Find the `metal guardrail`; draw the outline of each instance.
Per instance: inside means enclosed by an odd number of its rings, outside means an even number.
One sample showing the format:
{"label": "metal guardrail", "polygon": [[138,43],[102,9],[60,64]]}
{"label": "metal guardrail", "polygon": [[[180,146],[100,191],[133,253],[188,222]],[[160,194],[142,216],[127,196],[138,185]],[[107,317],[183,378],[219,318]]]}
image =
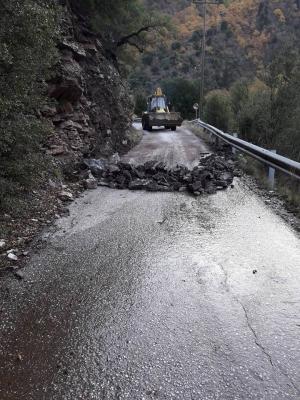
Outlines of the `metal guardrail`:
{"label": "metal guardrail", "polygon": [[212,133],[216,137],[231,145],[234,148],[260,161],[269,166],[282,171],[296,178],[300,179],[300,163],[279,155],[269,150],[260,147],[226,133],[198,119],[198,120],[189,121],[198,125]]}

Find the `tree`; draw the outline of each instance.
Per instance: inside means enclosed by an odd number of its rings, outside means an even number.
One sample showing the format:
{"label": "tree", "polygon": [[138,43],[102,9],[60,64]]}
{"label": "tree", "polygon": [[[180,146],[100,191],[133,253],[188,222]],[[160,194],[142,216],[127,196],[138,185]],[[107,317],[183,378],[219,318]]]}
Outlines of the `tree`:
{"label": "tree", "polygon": [[250,84],[246,85],[245,82],[238,82],[230,89],[231,101],[234,112],[235,126],[237,126],[243,138],[254,143],[266,148],[275,149],[279,153],[296,160],[300,160],[300,140],[299,136],[300,116],[300,57],[298,49],[284,49],[274,57],[273,61],[265,67],[261,77],[263,82],[257,79]]}
{"label": "tree", "polygon": [[205,121],[212,125],[213,125],[220,129],[224,131],[228,131],[231,126],[233,118],[230,97],[227,91],[216,90],[209,93],[208,94],[205,99],[205,106],[204,111]]}
{"label": "tree", "polygon": [[249,90],[247,82],[244,80],[241,80],[237,81],[231,86],[230,91],[230,95],[231,105],[235,123],[235,128],[238,129],[239,125],[241,111],[248,99],[249,95]]}
{"label": "tree", "polygon": [[181,112],[183,118],[188,119],[194,116],[193,104],[198,101],[199,95],[199,85],[198,81],[187,80],[180,78],[175,78],[173,79],[163,80],[161,83],[163,90],[171,104],[171,106],[175,108],[175,110]]}
{"label": "tree", "polygon": [[156,36],[161,35],[165,33],[165,29],[169,24],[169,20],[166,16],[158,14],[145,9],[143,2],[139,0],[72,0],[72,4],[74,9],[87,15],[90,19],[94,28],[102,35],[106,48],[115,53],[125,45],[133,47],[140,52],[143,52],[148,45],[156,42]]}
{"label": "tree", "polygon": [[146,111],[147,107],[147,100],[146,96],[141,93],[138,93],[135,97],[135,108],[134,112],[137,116],[141,117],[143,112]]}
{"label": "tree", "polygon": [[271,114],[270,93],[269,89],[256,91],[250,94],[247,100],[242,107],[239,119],[239,130],[243,138],[260,146],[265,147],[269,147],[271,144]]}

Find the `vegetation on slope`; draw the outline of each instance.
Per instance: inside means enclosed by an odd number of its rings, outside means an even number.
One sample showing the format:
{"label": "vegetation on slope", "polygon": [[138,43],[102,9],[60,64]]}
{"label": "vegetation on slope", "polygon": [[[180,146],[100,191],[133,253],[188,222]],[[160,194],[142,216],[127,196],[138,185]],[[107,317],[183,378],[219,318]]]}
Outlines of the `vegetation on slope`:
{"label": "vegetation on slope", "polygon": [[[215,89],[228,88],[237,80],[243,77],[253,79],[271,60],[274,54],[286,43],[297,45],[300,35],[299,19],[300,15],[300,5],[298,0],[231,0],[229,1],[220,1],[218,5],[208,5],[207,38],[206,87],[207,91]],[[146,4],[169,12],[177,30],[155,49],[148,48],[130,78],[131,83],[134,90],[150,90],[160,81],[169,77],[184,79],[198,79],[200,72],[200,66],[203,20],[203,8],[192,4],[188,1],[172,2],[165,0],[154,1],[145,0]]]}
{"label": "vegetation on slope", "polygon": [[[57,40],[60,33],[60,23],[63,23],[63,7],[70,7],[86,22],[85,26],[99,33],[101,40],[111,59],[118,63],[117,58],[128,60],[128,49],[132,49],[138,54],[146,45],[150,45],[158,35],[164,34],[164,27],[167,22],[165,18],[146,11],[140,0],[117,0],[113,2],[106,0],[50,0],[25,0],[21,2],[17,0],[3,0],[1,4],[0,27],[0,210],[10,210],[15,204],[11,199],[20,198],[43,180],[48,169],[46,153],[41,149],[51,127],[41,115],[40,111],[49,100],[48,98],[46,81],[56,67],[57,55]],[[74,26],[74,31],[79,31],[79,27]]]}
{"label": "vegetation on slope", "polygon": [[[300,4],[299,0],[227,0],[215,5],[208,5],[207,42],[205,81],[206,102],[205,119],[225,130],[239,131],[241,136],[248,140],[268,148],[274,148],[280,153],[298,160],[300,156],[299,119],[299,90],[300,78],[299,74]],[[185,119],[193,116],[192,104],[199,100],[199,83],[203,21],[202,8],[194,5],[189,1],[171,2],[167,0],[152,1],[144,0],[150,8],[160,7],[169,13],[177,30],[155,49],[148,48],[142,56],[140,62],[130,77],[132,88],[140,97],[152,91],[155,86],[160,85],[164,87],[176,109],[183,112]],[[182,96],[177,95],[179,87]]]}
{"label": "vegetation on slope", "polygon": [[47,126],[40,117],[37,110],[46,102],[46,96],[45,77],[49,76],[50,68],[55,60],[55,37],[57,33],[57,26],[54,7],[50,6],[48,1],[25,0],[21,2],[14,0],[3,0],[0,18],[0,208],[10,206],[11,195],[30,187],[42,174],[44,161],[39,150],[41,141],[47,130]]}
{"label": "vegetation on slope", "polygon": [[300,59],[299,52],[294,49],[287,49],[277,56],[266,68],[261,75],[261,80],[248,81],[242,80],[238,81],[227,91],[210,92],[206,98],[205,114],[204,118],[210,123],[224,130],[238,131],[242,138],[266,148],[275,149],[281,154],[300,161],[300,139],[299,135],[300,117]]}

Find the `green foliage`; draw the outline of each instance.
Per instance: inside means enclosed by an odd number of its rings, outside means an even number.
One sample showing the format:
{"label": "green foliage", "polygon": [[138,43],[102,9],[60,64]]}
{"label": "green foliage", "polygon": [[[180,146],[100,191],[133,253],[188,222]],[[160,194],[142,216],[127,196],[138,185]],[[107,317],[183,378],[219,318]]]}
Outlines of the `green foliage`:
{"label": "green foliage", "polygon": [[277,150],[277,152],[300,162],[300,139],[299,135],[300,117],[300,56],[298,51],[294,49],[285,49],[274,58],[272,63],[266,67],[262,75],[264,80],[264,84],[257,85],[253,84],[249,86],[244,82],[238,82],[232,86],[230,91],[232,107],[234,114],[235,126],[244,138],[263,147]]}
{"label": "green foliage", "polygon": [[199,95],[199,85],[198,81],[184,80],[186,79],[179,78],[173,79],[163,80],[161,84],[163,90],[171,104],[171,108],[174,107],[176,111],[180,111],[184,119],[191,119],[194,115],[193,104],[198,101]]}
{"label": "green foliage", "polygon": [[141,93],[138,93],[135,97],[135,107],[134,112],[137,116],[141,117],[143,112],[147,110],[147,99],[145,95]]}
{"label": "green foliage", "polygon": [[123,45],[129,45],[141,51],[145,49],[147,45],[155,43],[158,35],[161,36],[166,33],[166,28],[170,27],[169,20],[166,16],[146,9],[142,0],[76,0],[72,0],[72,4],[82,12],[89,15],[93,25],[94,29],[100,32],[107,48],[115,51]]}
{"label": "green foliage", "polygon": [[232,111],[230,97],[227,91],[215,90],[217,91],[210,92],[206,97],[204,112],[205,120],[210,124],[224,131],[228,131],[231,125],[232,121]]}
{"label": "green foliage", "polygon": [[144,53],[142,57],[142,62],[143,64],[148,66],[152,64],[154,57],[154,55],[155,54],[151,53],[146,52],[148,53]]}
{"label": "green foliage", "polygon": [[0,18],[0,209],[6,206],[8,196],[13,194],[20,189],[33,183],[38,175],[43,171],[39,149],[40,143],[47,129],[42,120],[38,117],[37,110],[41,108],[46,98],[44,81],[55,58],[55,49],[56,21],[54,8],[47,1],[27,0],[21,2],[17,0],[3,0]]}
{"label": "green foliage", "polygon": [[169,58],[166,58],[162,59],[160,64],[162,69],[167,70],[170,68],[170,60]]}
{"label": "green foliage", "polygon": [[270,92],[269,90],[255,92],[250,94],[247,100],[242,107],[239,118],[239,131],[243,138],[244,138],[248,141],[253,142],[263,147],[265,146],[269,147],[271,144],[271,115]]}
{"label": "green foliage", "polygon": [[248,100],[249,94],[249,89],[246,81],[244,80],[240,80],[236,82],[235,82],[230,89],[230,94],[232,111],[234,115],[234,128],[238,130],[240,123],[241,111],[245,104]]}
{"label": "green foliage", "polygon": [[172,43],[171,48],[171,49],[175,51],[180,49],[181,47],[181,43],[177,41],[176,41]]}

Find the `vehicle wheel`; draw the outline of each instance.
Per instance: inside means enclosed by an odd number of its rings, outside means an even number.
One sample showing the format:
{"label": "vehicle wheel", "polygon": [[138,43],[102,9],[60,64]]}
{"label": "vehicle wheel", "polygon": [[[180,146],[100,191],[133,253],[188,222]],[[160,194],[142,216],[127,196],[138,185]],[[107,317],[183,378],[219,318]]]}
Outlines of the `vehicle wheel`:
{"label": "vehicle wheel", "polygon": [[176,131],[176,125],[175,127],[171,127],[172,132],[173,131]]}
{"label": "vehicle wheel", "polygon": [[152,126],[147,126],[147,130],[151,132],[152,130]]}

